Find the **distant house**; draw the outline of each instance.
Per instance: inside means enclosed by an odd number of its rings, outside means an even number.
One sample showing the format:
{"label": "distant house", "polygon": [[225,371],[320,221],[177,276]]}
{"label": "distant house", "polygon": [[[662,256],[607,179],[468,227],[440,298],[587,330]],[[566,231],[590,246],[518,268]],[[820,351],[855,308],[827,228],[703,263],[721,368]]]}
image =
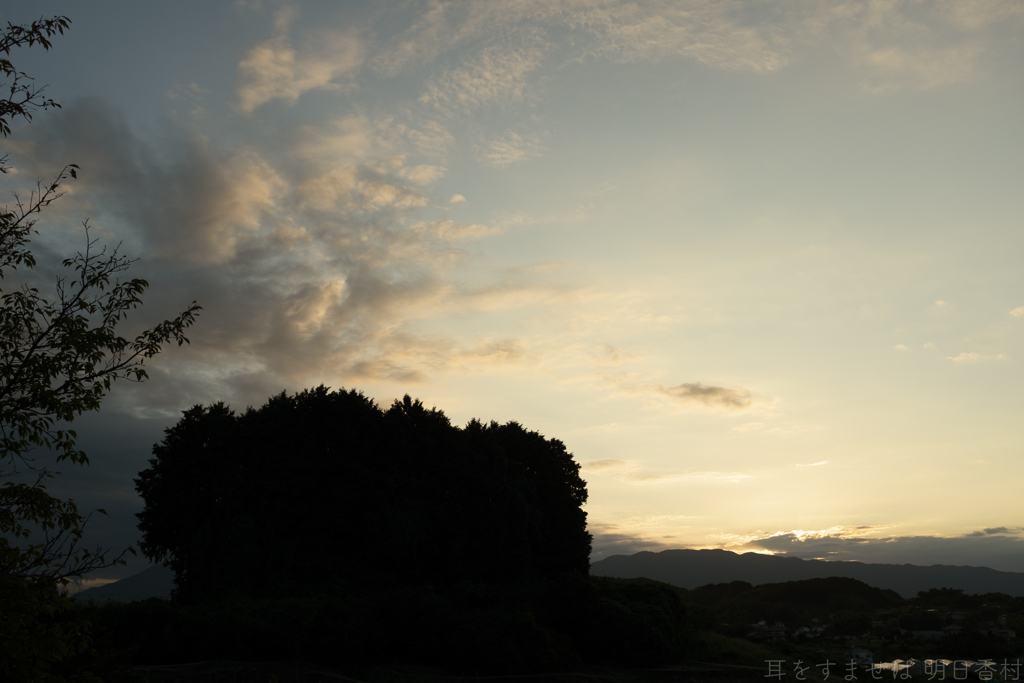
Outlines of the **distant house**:
{"label": "distant house", "polygon": [[948,635],[956,635],[962,633],[962,627],[958,625],[954,624],[950,624],[942,629],[943,634]]}
{"label": "distant house", "polygon": [[848,660],[853,661],[856,665],[871,668],[873,667],[873,655],[870,651],[860,648],[851,648],[847,650],[847,656]]}

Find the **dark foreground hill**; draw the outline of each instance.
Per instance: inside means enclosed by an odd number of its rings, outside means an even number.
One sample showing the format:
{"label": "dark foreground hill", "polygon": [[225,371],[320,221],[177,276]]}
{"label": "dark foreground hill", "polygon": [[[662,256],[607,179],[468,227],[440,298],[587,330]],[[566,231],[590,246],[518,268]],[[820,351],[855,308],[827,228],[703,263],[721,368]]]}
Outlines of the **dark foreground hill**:
{"label": "dark foreground hill", "polygon": [[643,577],[690,589],[709,584],[743,581],[756,585],[832,577],[843,577],[855,579],[874,587],[892,590],[905,597],[913,597],[920,591],[936,588],[957,588],[969,594],[1000,592],[1013,596],[1024,596],[1024,573],[1003,572],[983,567],[936,565],[931,566],[872,564],[856,562],[832,562],[772,556],[753,553],[739,554],[723,550],[702,550],[676,549],[655,553],[645,551],[628,556],[615,555],[591,564],[591,575],[625,578]]}

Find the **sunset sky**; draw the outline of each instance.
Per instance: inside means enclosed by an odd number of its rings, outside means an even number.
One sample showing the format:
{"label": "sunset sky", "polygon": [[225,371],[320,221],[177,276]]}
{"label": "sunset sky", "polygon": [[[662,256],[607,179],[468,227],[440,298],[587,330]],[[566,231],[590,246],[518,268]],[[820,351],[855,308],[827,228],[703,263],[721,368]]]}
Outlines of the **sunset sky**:
{"label": "sunset sky", "polygon": [[[82,248],[86,217],[95,236],[139,259],[131,272],[152,285],[128,327],[135,332],[176,314],[195,299],[204,307],[187,347],[168,349],[152,363],[148,384],[118,383],[100,412],[76,422],[93,464],[85,470],[66,465],[51,491],[111,513],[91,524],[91,543],[120,547],[136,541],[134,476],[147,465],[151,447],[189,406],[223,400],[239,411],[276,393],[320,385],[359,389],[385,406],[407,393],[443,410],[455,422],[511,419],[564,442],[583,467],[595,556],[678,547],[714,547],[877,562],[971,564],[1024,572],[1024,86],[1024,4],[1016,1],[798,2],[539,0],[420,2],[64,2],[7,0],[0,18],[16,24],[66,14],[73,24],[48,52],[25,48],[9,56],[64,108],[40,113],[1,144],[17,172],[0,180],[7,195],[76,162],[80,176],[43,216],[35,248],[56,261]],[[142,559],[100,578],[140,571]]]}

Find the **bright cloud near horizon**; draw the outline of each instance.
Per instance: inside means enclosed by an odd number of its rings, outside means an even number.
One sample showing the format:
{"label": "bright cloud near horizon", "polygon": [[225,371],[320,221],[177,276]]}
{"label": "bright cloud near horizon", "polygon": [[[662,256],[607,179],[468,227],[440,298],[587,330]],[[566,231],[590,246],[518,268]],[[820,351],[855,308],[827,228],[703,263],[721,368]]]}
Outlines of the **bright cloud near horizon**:
{"label": "bright cloud near horizon", "polygon": [[135,541],[135,473],[146,467],[152,443],[191,405],[223,400],[239,410],[277,393],[319,385],[359,389],[385,406],[406,392],[444,410],[454,420],[514,420],[564,442],[584,468],[596,557],[647,549],[706,547],[868,561],[973,564],[1024,572],[1022,529],[1024,362],[1024,139],[1023,6],[1017,2],[642,2],[564,0],[376,2],[103,3],[11,0],[0,18],[15,24],[61,13],[73,22],[50,50],[19,49],[9,57],[64,107],[39,113],[3,143],[17,172],[4,177],[5,191],[23,190],[72,162],[82,170],[40,222],[39,249],[63,256],[82,246],[81,220],[89,217],[93,235],[139,259],[133,270],[152,284],[133,326],[168,318],[195,298],[204,308],[187,347],[168,349],[154,361],[148,384],[116,386],[100,414],[83,417],[80,430],[93,465],[64,472],[52,490],[111,513],[92,524],[95,541],[112,547]]}

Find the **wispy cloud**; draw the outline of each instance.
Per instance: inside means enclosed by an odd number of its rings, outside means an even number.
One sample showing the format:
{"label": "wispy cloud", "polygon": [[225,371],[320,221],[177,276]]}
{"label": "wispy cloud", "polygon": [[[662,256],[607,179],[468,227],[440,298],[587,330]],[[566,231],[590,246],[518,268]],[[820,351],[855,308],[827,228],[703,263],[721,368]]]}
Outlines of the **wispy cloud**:
{"label": "wispy cloud", "polygon": [[1024,13],[1019,3],[1003,0],[972,3],[934,3],[926,7],[901,3],[864,3],[853,0],[831,4],[777,3],[767,10],[755,3],[725,3],[708,0],[681,3],[659,0],[640,4],[613,1],[529,0],[498,5],[477,0],[437,4],[417,18],[411,26],[381,46],[369,61],[378,73],[392,75],[433,62],[445,63],[441,56],[457,53],[467,55],[434,76],[421,101],[452,111],[523,99],[547,61],[553,66],[595,58],[626,62],[654,62],[682,56],[722,70],[764,73],[780,70],[793,60],[812,53],[840,55],[859,76],[861,86],[869,92],[884,93],[905,88],[935,88],[973,78],[986,56],[999,49],[998,29],[1023,23]]}
{"label": "wispy cloud", "polygon": [[436,237],[443,240],[456,241],[478,239],[500,234],[501,228],[476,224],[466,225],[459,224],[452,220],[435,220],[433,221],[422,221],[412,225],[411,229],[415,232]]}
{"label": "wispy cloud", "polygon": [[613,469],[619,469],[629,467],[630,463],[628,461],[611,459],[605,459],[583,463],[583,467],[588,470],[595,471],[599,471]]}
{"label": "wispy cloud", "polygon": [[1018,23],[1024,15],[1019,4],[996,0],[972,4],[970,11],[958,3],[938,3],[921,13],[902,3],[843,3],[831,8],[827,32],[862,71],[864,88],[870,92],[885,93],[905,88],[929,89],[967,80],[975,76],[979,63],[1000,41],[992,32],[1002,23]]}
{"label": "wispy cloud", "polygon": [[488,164],[500,168],[516,163],[527,161],[536,157],[542,153],[542,146],[537,136],[528,134],[524,136],[512,131],[508,131],[501,136],[489,142],[484,157]]}
{"label": "wispy cloud", "polygon": [[617,346],[610,344],[605,344],[593,349],[589,355],[589,359],[594,365],[607,367],[620,365],[626,359],[633,356],[631,353],[625,353]]}
{"label": "wispy cloud", "polygon": [[[784,11],[759,15],[760,22],[752,21],[741,6],[709,2],[691,2],[684,5],[663,0],[638,5],[633,3],[528,0],[498,7],[492,3],[471,0],[436,6],[374,55],[372,63],[379,72],[392,75],[421,63],[437,59],[444,50],[460,48],[484,36],[508,36],[506,44],[548,49],[572,47],[571,58],[581,59],[598,55],[622,61],[654,61],[673,56],[686,56],[721,69],[771,71],[786,63],[790,37],[778,34],[798,30],[804,19],[798,13]],[[487,57],[498,50],[498,45],[489,45],[473,56],[473,62],[488,62]],[[463,66],[466,75],[450,79],[489,82],[488,78],[471,78]],[[572,36],[572,40],[554,40],[551,31]],[[484,72],[492,71],[493,67],[481,67]]]}
{"label": "wispy cloud", "polygon": [[736,483],[750,479],[751,475],[739,472],[699,471],[688,470],[666,471],[652,471],[644,469],[636,462],[623,460],[601,460],[582,464],[585,470],[599,472],[616,479],[637,483],[656,483],[672,481],[677,482],[717,482]]}
{"label": "wispy cloud", "polygon": [[354,85],[353,76],[365,58],[365,47],[353,32],[345,33],[337,32],[323,33],[309,38],[300,51],[293,48],[287,33],[293,14],[291,10],[283,10],[278,13],[274,37],[250,49],[238,66],[239,80],[237,91],[239,108],[246,114],[252,114],[258,107],[278,98],[294,105],[302,94],[312,90],[340,90]]}
{"label": "wispy cloud", "polygon": [[519,34],[517,44],[489,46],[474,54],[461,65],[446,72],[428,85],[427,90],[419,99],[421,103],[430,105],[448,114],[471,111],[480,108],[522,101],[526,95],[531,72],[539,66],[542,55],[541,48],[524,45],[525,36]]}
{"label": "wispy cloud", "polygon": [[982,354],[975,352],[963,352],[955,356],[950,356],[946,359],[956,363],[965,363],[988,360],[1006,360],[1008,356],[1004,353],[996,354]]}

